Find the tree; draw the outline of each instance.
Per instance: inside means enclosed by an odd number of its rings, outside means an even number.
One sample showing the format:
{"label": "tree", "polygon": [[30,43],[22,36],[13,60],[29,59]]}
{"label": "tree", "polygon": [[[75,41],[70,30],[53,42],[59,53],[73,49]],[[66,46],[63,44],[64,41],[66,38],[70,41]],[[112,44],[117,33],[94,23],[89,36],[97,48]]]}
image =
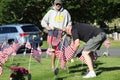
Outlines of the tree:
{"label": "tree", "polygon": [[[120,17],[120,10],[119,5],[120,7],[120,1],[118,0],[64,0],[63,3],[64,8],[66,8],[70,13],[72,18],[73,24],[78,22],[93,23],[96,19],[97,23],[101,21],[105,21],[109,22],[114,19],[118,17]],[[53,0],[52,1],[50,0],[1,0],[0,3],[0,21],[1,24],[14,23],[31,23],[36,24],[41,30],[42,28],[40,22],[42,18],[45,14],[50,8],[52,5]]]}

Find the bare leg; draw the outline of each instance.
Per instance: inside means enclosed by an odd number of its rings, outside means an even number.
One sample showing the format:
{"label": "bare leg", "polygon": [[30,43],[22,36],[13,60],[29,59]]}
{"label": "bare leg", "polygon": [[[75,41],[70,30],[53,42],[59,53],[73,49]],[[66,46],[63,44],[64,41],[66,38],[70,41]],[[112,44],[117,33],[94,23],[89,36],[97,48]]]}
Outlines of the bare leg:
{"label": "bare leg", "polygon": [[52,60],[52,68],[54,71],[55,67],[55,63],[56,57],[54,51],[51,56]]}
{"label": "bare leg", "polygon": [[88,75],[87,73],[84,77],[83,75],[83,78],[89,78],[96,77],[96,73],[94,72],[93,63],[92,65],[92,60],[89,54],[91,52],[89,51],[83,51],[82,54],[84,57],[86,61],[87,67],[88,65],[89,70]]}
{"label": "bare leg", "polygon": [[91,52],[89,51],[83,51],[82,54],[84,57],[87,63],[87,65],[89,69],[89,71],[94,71],[93,67],[92,60],[89,54]]}

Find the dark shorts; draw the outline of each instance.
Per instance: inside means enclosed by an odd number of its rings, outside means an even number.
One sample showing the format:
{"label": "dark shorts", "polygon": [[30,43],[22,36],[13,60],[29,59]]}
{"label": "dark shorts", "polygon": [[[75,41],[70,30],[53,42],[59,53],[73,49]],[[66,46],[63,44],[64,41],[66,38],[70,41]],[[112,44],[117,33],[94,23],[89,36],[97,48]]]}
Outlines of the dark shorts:
{"label": "dark shorts", "polygon": [[89,40],[88,41],[85,45],[83,50],[86,51],[94,51],[99,50],[102,44],[106,39],[107,37],[105,33],[103,32],[100,33],[96,36],[94,37]]}

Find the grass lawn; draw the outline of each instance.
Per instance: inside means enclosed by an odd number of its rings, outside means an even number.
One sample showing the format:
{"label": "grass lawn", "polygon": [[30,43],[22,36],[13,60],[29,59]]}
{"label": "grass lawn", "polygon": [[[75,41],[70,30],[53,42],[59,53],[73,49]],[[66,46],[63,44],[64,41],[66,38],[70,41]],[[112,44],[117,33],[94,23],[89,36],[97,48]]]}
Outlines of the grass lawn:
{"label": "grass lawn", "polygon": [[[97,73],[97,77],[89,79],[90,80],[120,80],[120,58],[114,57],[115,58],[109,57],[99,57],[97,61],[96,60],[96,65],[97,67],[95,69]],[[51,58],[49,57],[47,58],[42,58],[41,61],[42,59],[41,63],[39,63],[33,58],[32,57],[31,66],[30,72],[32,75],[32,80],[54,80],[54,74],[52,70],[51,69]],[[82,66],[82,63],[78,60],[75,58],[74,57],[74,61],[73,63],[69,62],[68,61],[67,67],[68,65],[68,69],[66,70],[60,70],[58,75],[57,76],[57,80],[89,80],[87,79],[83,79],[82,77],[83,73],[85,73],[87,69],[87,66],[85,65]],[[29,58],[29,56],[17,56],[13,58],[15,59],[14,60],[12,64],[10,60],[11,59],[9,56],[9,60],[2,66],[3,68],[3,73],[1,77],[0,75],[0,80],[9,80],[9,76],[11,71],[8,69],[12,66],[18,65],[23,67],[28,68]]]}

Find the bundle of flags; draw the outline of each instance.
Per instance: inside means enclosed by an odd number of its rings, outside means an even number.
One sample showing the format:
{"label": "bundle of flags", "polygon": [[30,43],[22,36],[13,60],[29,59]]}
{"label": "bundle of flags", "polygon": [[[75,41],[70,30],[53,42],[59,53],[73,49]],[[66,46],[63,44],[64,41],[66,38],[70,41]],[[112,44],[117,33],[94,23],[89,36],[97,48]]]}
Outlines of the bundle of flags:
{"label": "bundle of flags", "polygon": [[33,57],[34,58],[39,62],[41,61],[41,56],[42,52],[40,48],[38,43],[34,43],[34,42],[30,44],[29,40],[28,42],[27,40],[25,47],[29,49],[31,49],[31,54]]}
{"label": "bundle of flags", "polygon": [[2,64],[4,64],[8,59],[9,55],[11,55],[15,56],[17,51],[20,47],[20,42],[15,42],[17,43],[14,42],[11,44],[4,42],[3,43],[1,46],[0,57],[0,76],[2,73]]}
{"label": "bundle of flags", "polygon": [[66,65],[66,62],[70,60],[74,57],[75,52],[72,47],[73,47],[73,43],[69,41],[71,40],[67,39],[69,38],[67,37],[66,36],[64,40],[60,42],[55,51],[56,56],[57,56],[61,63],[61,69],[64,69]]}
{"label": "bundle of flags", "polygon": [[47,42],[49,45],[49,47],[46,52],[48,54],[46,55],[50,55],[54,52],[52,51],[56,51],[51,47],[53,46],[57,46],[59,43],[61,39],[62,33],[62,31],[60,30],[55,30],[57,29],[53,30],[49,30],[47,38]]}

